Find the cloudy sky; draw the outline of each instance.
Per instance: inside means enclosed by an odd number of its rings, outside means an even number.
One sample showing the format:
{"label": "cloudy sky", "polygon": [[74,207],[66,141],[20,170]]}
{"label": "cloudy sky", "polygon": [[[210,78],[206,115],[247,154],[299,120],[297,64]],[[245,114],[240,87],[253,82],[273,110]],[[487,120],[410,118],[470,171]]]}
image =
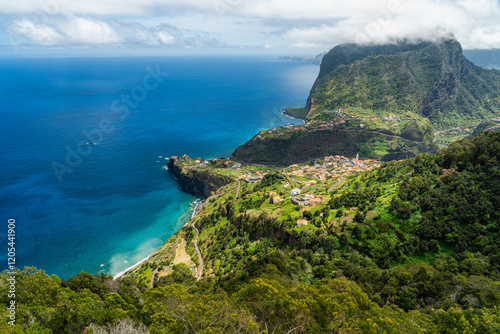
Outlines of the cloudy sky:
{"label": "cloudy sky", "polygon": [[481,49],[500,48],[500,0],[17,0],[0,2],[0,45],[3,52],[33,51],[38,52],[95,52],[101,50],[121,52],[207,52],[215,50],[222,52],[257,52],[262,51],[291,54],[301,54],[326,51],[335,45],[344,42],[376,43],[390,41],[401,37],[412,38],[434,39],[454,34],[466,49]]}

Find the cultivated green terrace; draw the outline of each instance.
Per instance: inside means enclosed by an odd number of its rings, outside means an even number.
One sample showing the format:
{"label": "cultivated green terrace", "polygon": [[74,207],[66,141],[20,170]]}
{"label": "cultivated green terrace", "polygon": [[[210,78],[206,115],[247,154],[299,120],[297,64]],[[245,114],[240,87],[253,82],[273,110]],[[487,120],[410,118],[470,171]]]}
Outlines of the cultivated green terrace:
{"label": "cultivated green terrace", "polygon": [[436,155],[422,155],[399,162],[384,163],[378,168],[372,168],[378,164],[372,160],[364,161],[341,156],[327,157],[310,165],[293,165],[278,171],[267,170],[255,171],[255,167],[221,168],[225,163],[214,162],[209,168],[233,174],[235,178],[247,182],[234,182],[220,188],[219,195],[207,198],[202,210],[194,219],[196,226],[201,227],[200,247],[207,256],[207,276],[224,277],[245,264],[249,257],[233,256],[239,250],[246,252],[260,244],[259,238],[271,239],[275,245],[292,252],[311,247],[329,253],[353,251],[380,268],[386,269],[416,261],[433,265],[435,261],[458,261],[456,255],[465,256],[465,252],[480,254],[480,266],[476,266],[477,274],[483,274],[491,264],[497,269],[492,270],[494,278],[499,272],[494,261],[485,265],[495,257],[496,241],[498,210],[500,203],[498,184],[499,135],[494,133],[474,139],[458,142]]}
{"label": "cultivated green terrace", "polygon": [[304,125],[291,125],[276,129],[263,130],[249,141],[236,149],[231,158],[237,161],[248,163],[256,163],[279,166],[284,166],[297,162],[304,162],[330,155],[358,156],[370,159],[392,160],[412,157],[419,153],[437,151],[437,147],[434,141],[434,129],[430,124],[428,119],[413,112],[375,110],[351,107],[324,111],[316,114]]}

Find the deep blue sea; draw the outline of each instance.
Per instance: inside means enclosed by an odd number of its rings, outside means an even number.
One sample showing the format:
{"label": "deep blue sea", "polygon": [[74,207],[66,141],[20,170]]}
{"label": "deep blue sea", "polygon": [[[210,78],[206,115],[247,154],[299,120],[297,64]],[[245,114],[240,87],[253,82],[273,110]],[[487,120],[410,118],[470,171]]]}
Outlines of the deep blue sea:
{"label": "deep blue sea", "polygon": [[[181,191],[169,172],[162,170],[166,157],[185,154],[207,158],[228,157],[236,147],[249,139],[262,129],[302,122],[279,114],[283,107],[302,107],[320,67],[311,64],[260,57],[238,57],[93,58],[0,59],[0,151],[2,159],[0,166],[0,241],[0,270],[7,267],[7,220],[16,220],[16,267],[34,266],[65,279],[82,271],[93,273],[105,272],[115,275],[148,256],[181,227],[189,217],[194,197]],[[158,69],[164,73],[156,79],[147,76]],[[91,141],[97,145],[87,145]]]}

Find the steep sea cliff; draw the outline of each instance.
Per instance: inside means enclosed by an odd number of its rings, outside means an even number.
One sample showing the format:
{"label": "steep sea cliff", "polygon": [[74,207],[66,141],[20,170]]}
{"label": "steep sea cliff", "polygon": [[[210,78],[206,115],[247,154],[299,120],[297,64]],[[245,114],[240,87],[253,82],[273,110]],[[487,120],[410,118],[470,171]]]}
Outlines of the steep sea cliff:
{"label": "steep sea cliff", "polygon": [[[192,160],[186,155],[182,157],[174,156],[170,157],[167,165],[173,176],[177,181],[181,190],[201,198],[207,198],[215,193],[217,189],[234,181],[234,180],[221,174],[208,171],[204,171],[195,173],[190,169],[183,168],[179,162],[181,161]],[[202,159],[198,158],[199,163],[201,164]]]}

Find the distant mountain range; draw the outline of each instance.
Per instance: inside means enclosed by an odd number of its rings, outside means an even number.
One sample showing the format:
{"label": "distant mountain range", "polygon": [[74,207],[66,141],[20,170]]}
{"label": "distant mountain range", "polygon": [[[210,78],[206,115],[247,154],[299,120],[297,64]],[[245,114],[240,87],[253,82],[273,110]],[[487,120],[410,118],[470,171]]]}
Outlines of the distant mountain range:
{"label": "distant mountain range", "polygon": [[302,56],[280,56],[279,59],[284,60],[302,61],[309,62],[316,65],[320,65],[324,56],[325,54],[326,56],[326,52],[319,54],[314,57]]}
{"label": "distant mountain range", "polygon": [[477,65],[489,69],[500,69],[500,49],[493,49],[491,50],[464,50],[465,57]]}

